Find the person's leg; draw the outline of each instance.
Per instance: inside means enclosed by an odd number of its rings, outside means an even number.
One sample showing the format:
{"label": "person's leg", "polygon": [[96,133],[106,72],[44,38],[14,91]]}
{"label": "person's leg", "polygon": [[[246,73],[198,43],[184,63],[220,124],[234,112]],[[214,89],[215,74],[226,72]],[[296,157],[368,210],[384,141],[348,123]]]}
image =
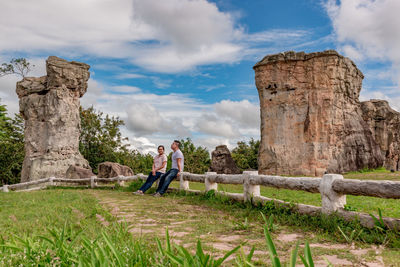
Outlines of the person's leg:
{"label": "person's leg", "polygon": [[147,191],[158,178],[158,177],[156,172],[156,175],[152,175],[152,172],[150,172],[148,177],[145,183],[141,186],[139,190],[143,192],[143,193]]}
{"label": "person's leg", "polygon": [[163,176],[164,180],[161,186],[161,182],[160,180],[160,184],[157,190],[158,193],[162,195],[165,193],[168,188],[169,185],[172,181],[177,175],[178,171],[177,169],[171,169],[164,175]]}
{"label": "person's leg", "polygon": [[165,176],[166,178],[167,174],[168,176],[171,170],[168,170],[166,173],[161,175],[160,179],[156,192],[158,192],[162,187],[165,181]]}

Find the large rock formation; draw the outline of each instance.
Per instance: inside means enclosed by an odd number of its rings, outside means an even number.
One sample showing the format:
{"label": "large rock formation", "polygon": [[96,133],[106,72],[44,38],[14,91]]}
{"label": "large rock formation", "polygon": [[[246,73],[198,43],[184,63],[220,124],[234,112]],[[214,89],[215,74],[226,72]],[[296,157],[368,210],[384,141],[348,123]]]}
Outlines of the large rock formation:
{"label": "large rock formation", "polygon": [[259,95],[261,110],[261,141],[259,153],[259,173],[264,174],[312,175],[321,176],[324,172],[339,173],[366,168],[375,168],[383,165],[383,157],[371,131],[364,119],[358,98],[361,88],[363,76],[361,72],[351,60],[340,55],[335,51],[329,51],[307,54],[303,52],[299,53],[289,52],[267,56],[254,66],[256,84]]}
{"label": "large rock formation", "polygon": [[134,175],[134,174],[131,168],[127,166],[112,162],[103,162],[98,165],[98,177],[101,178],[111,178],[116,177],[120,175],[125,176],[130,176]]}
{"label": "large rock formation", "polygon": [[386,100],[371,100],[360,103],[363,113],[363,119],[367,122],[376,142],[379,144],[382,154],[385,159],[384,162],[384,167],[388,169],[397,171],[399,170],[400,142],[400,113],[392,109]]}
{"label": "large rock formation", "polygon": [[216,147],[216,148],[212,153],[212,158],[210,170],[212,172],[216,172],[219,174],[240,174],[241,172],[239,168],[236,165],[231,155],[229,150],[226,145],[221,145]]}
{"label": "large rock formation", "polygon": [[66,172],[70,165],[74,165],[86,168],[90,168],[88,163],[79,152],[80,118],[79,111],[80,103],[79,98],[83,96],[87,89],[87,82],[89,78],[89,65],[83,63],[71,62],[52,56],[46,60],[47,75],[39,78],[28,77],[17,83],[16,91],[20,100],[20,112],[25,120],[25,158],[23,164],[21,181],[25,182],[53,176],[56,177],[65,177]]}

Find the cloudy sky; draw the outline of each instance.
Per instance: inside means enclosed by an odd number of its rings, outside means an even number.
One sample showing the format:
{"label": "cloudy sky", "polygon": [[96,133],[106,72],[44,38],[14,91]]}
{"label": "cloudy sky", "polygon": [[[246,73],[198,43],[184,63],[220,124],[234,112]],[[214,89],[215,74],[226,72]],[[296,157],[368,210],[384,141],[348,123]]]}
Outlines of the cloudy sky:
{"label": "cloudy sky", "polygon": [[[249,1],[233,0],[82,0],[57,1],[53,0],[15,0],[0,2],[0,62],[7,62],[12,58],[25,57],[37,67],[29,75],[40,76],[45,74],[45,60],[48,56],[53,55],[90,64],[91,77],[87,94],[81,98],[81,104],[85,107],[93,106],[107,114],[118,116],[126,122],[121,132],[130,139],[132,147],[145,152],[154,151],[158,144],[169,145],[173,139],[191,137],[196,144],[205,146],[210,149],[220,144],[226,144],[231,148],[240,140],[248,140],[252,137],[259,139],[259,105],[252,66],[265,55],[290,50],[311,52],[334,49],[354,60],[365,76],[361,99],[379,98],[388,100],[395,109],[400,110],[400,29],[400,0],[253,0]],[[18,99],[15,92],[15,84],[20,78],[13,76],[0,77],[0,96],[2,104],[6,104],[11,113],[18,112]]]}

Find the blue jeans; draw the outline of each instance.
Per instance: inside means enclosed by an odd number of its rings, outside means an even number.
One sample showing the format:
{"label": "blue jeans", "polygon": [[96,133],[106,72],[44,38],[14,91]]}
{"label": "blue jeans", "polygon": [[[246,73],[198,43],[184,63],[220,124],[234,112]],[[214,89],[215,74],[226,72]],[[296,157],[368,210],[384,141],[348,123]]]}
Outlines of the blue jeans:
{"label": "blue jeans", "polygon": [[156,175],[153,175],[151,171],[146,181],[141,187],[139,190],[141,190],[143,192],[147,191],[152,185],[163,173],[159,172],[156,172]]}
{"label": "blue jeans", "polygon": [[174,179],[175,179],[179,171],[178,169],[171,169],[161,176],[160,180],[159,185],[156,192],[160,193],[162,195],[165,193],[169,185],[172,181]]}

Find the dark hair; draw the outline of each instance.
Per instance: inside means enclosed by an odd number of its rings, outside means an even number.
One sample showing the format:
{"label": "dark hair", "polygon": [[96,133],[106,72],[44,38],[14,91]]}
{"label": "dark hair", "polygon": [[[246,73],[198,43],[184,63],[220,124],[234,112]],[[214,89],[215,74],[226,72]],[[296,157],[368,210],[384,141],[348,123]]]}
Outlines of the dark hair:
{"label": "dark hair", "polygon": [[159,149],[161,146],[165,152],[165,149],[163,145],[159,145],[157,149]]}
{"label": "dark hair", "polygon": [[181,145],[181,142],[177,140],[174,140],[174,143],[176,143],[178,147],[179,149]]}

